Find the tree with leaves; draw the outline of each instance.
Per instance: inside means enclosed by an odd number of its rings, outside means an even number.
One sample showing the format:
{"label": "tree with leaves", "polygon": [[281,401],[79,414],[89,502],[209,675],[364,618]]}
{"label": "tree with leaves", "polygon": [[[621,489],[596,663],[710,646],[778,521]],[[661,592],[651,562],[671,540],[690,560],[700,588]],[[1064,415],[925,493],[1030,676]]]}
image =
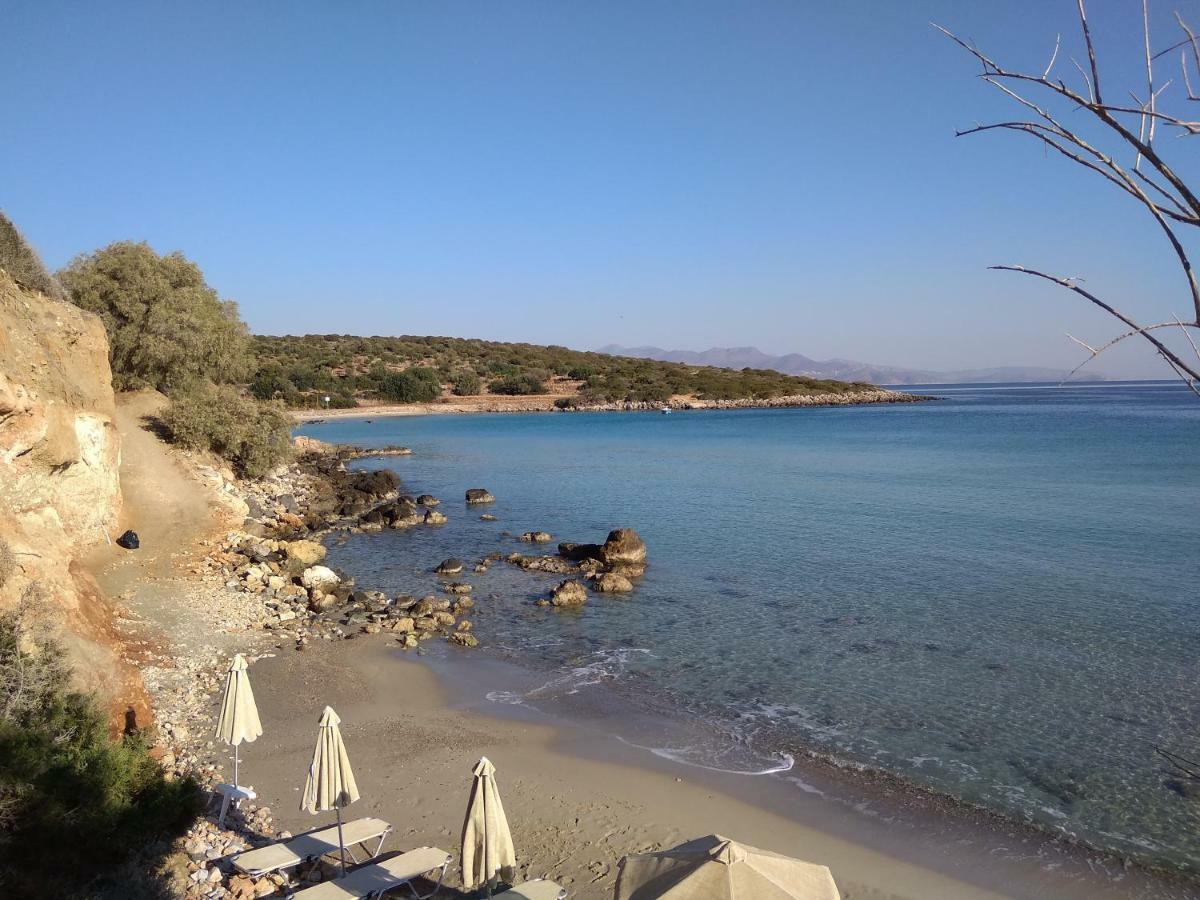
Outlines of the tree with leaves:
{"label": "tree with leaves", "polygon": [[145,242],[121,241],[76,259],[58,275],[75,304],[100,316],[108,333],[114,385],[119,391],[151,387],[169,394],[194,380],[205,379],[220,383],[243,381],[250,373],[248,328],[239,318],[235,302],[222,300],[206,282],[199,267],[178,252],[160,256]]}

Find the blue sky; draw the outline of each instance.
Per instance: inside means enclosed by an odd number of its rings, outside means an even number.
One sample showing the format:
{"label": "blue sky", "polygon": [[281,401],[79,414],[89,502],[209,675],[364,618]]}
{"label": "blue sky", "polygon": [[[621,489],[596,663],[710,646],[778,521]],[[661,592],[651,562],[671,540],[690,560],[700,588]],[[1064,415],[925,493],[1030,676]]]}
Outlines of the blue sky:
{"label": "blue sky", "polygon": [[[928,24],[942,21],[1013,64],[1042,68],[1058,31],[1077,50],[1073,0],[966,2],[439,2],[73,3],[8,0],[3,11],[5,109],[0,124],[0,202],[54,267],[116,239],[140,239],[196,259],[221,295],[236,300],[255,331],[274,333],[444,334],[595,347],[612,342],[684,348],[752,344],[765,350],[933,368],[1026,364],[1071,365],[1079,356],[1063,333],[1099,340],[1114,331],[1105,318],[1062,290],[984,268],[994,262],[1020,262],[1087,277],[1087,285],[1146,317],[1188,311],[1171,258],[1149,219],[1131,204],[1016,136],[953,137],[953,130],[1010,110],[973,77],[977,67]],[[1116,82],[1138,87],[1140,3],[1106,0],[1091,5],[1102,56]],[[1161,367],[1140,349],[1115,356],[1101,370],[1157,376]],[[1194,149],[1175,140],[1170,152],[1194,156]]]}

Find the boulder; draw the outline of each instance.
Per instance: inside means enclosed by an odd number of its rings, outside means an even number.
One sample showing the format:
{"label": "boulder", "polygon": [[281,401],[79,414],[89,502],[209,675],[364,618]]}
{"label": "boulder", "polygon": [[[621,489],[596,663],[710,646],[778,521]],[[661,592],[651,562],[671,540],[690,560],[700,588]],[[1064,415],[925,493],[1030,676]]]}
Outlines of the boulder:
{"label": "boulder", "polygon": [[547,543],[553,540],[551,534],[545,531],[531,531],[522,534],[520,540],[529,543]]}
{"label": "boulder", "polygon": [[305,569],[301,576],[301,584],[311,592],[315,590],[329,592],[340,584],[340,577],[330,569],[324,566],[316,565]]}
{"label": "boulder", "polygon": [[140,549],[140,540],[136,532],[131,530],[127,530],[119,536],[116,541],[117,545],[125,549],[132,550]]}
{"label": "boulder", "polygon": [[445,524],[448,520],[446,515],[433,509],[429,509],[425,514],[424,519],[424,524],[429,525],[440,525]]}
{"label": "boulder", "polygon": [[300,571],[319,564],[326,558],[327,550],[322,544],[309,540],[298,540],[283,544],[282,548],[290,565],[294,565]]}
{"label": "boulder", "polygon": [[463,565],[462,561],[454,558],[450,558],[442,561],[435,569],[436,574],[441,575],[453,575],[460,574],[463,570]]}
{"label": "boulder", "polygon": [[495,502],[495,497],[485,489],[481,488],[466,489],[465,496],[467,504],[482,504]]}
{"label": "boulder", "polygon": [[597,544],[581,544],[570,542],[563,542],[558,545],[558,551],[559,555],[565,558],[576,561],[587,559],[600,559],[601,546]]}
{"label": "boulder", "polygon": [[633,590],[633,584],[628,578],[619,574],[608,572],[600,575],[591,582],[592,590],[603,593],[626,593]]}
{"label": "boulder", "polygon": [[580,581],[568,580],[561,583],[553,589],[550,602],[554,607],[573,607],[583,605],[587,600],[587,590]]}
{"label": "boulder", "polygon": [[473,589],[471,584],[458,582],[453,582],[442,587],[442,590],[449,594],[458,595],[462,595],[471,593]]}
{"label": "boulder", "polygon": [[635,530],[628,528],[620,528],[610,532],[605,542],[600,549],[600,557],[603,562],[610,566],[616,563],[629,563],[640,564],[645,562],[647,554],[645,544]]}
{"label": "boulder", "polygon": [[477,647],[479,643],[478,639],[468,632],[462,631],[456,631],[450,636],[449,641],[457,645],[467,648]]}
{"label": "boulder", "polygon": [[480,521],[497,521],[497,516],[489,513],[485,513],[480,516]]}
{"label": "boulder", "polygon": [[427,507],[433,507],[440,504],[440,500],[432,495],[426,494],[422,494],[416,498],[417,504]]}
{"label": "boulder", "polygon": [[577,571],[577,567],[568,561],[559,557],[551,556],[525,556],[516,554],[507,560],[527,571],[539,571],[557,574],[568,574]]}

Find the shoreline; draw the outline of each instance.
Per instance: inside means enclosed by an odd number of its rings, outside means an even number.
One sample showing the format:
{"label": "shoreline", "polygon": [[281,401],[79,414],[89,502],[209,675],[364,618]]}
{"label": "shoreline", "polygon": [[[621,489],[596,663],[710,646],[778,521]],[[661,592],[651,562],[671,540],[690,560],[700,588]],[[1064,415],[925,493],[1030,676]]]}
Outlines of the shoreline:
{"label": "shoreline", "polygon": [[[829,865],[846,898],[1030,898],[1187,897],[1196,895],[1137,868],[1099,874],[1087,856],[1033,846],[989,822],[949,821],[923,811],[899,817],[883,791],[873,815],[832,800],[820,787],[782,792],[770,778],[704,772],[622,745],[612,737],[541,712],[498,710],[464,691],[463,678],[493,682],[496,672],[484,658],[446,654],[442,661],[407,659],[378,636],[365,636],[306,653],[282,651],[261,660],[251,669],[266,734],[243,754],[243,767],[282,824],[294,831],[311,825],[312,817],[293,809],[318,711],[327,702],[337,708],[365,804],[349,813],[377,815],[397,825],[399,848],[431,843],[452,851],[465,802],[470,764],[483,753],[493,760],[516,843],[522,877],[554,877],[578,898],[608,898],[619,855],[665,846],[712,831],[729,834],[748,843]],[[446,668],[461,667],[457,677],[446,678]]]}
{"label": "shoreline", "polygon": [[300,409],[292,411],[293,418],[300,424],[333,419],[383,418],[426,415],[551,412],[555,413],[590,412],[660,412],[665,408],[674,411],[792,408],[818,408],[922,402],[939,398],[886,389],[877,389],[849,394],[815,395],[802,395],[755,400],[748,399],[707,401],[693,398],[675,398],[666,402],[622,402],[559,407],[555,401],[573,399],[573,395],[542,395],[526,398],[485,395],[442,402],[409,404],[386,404],[338,409]]}

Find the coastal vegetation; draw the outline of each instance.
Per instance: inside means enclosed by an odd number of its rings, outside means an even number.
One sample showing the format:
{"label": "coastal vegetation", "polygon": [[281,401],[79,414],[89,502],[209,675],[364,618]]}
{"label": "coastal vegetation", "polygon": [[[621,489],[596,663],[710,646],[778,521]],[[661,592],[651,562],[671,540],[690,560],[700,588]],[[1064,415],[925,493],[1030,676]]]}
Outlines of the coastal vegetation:
{"label": "coastal vegetation", "polygon": [[18,228],[4,213],[0,211],[0,268],[4,269],[17,284],[27,289],[38,291],[55,299],[64,299],[64,292],[62,286],[46,268],[38,254],[25,239]]}
{"label": "coastal vegetation", "polygon": [[[30,627],[27,615],[18,609],[0,616],[0,891],[7,896],[92,896],[105,893],[96,886],[128,860],[131,855],[157,844],[165,849],[200,812],[200,788],[191,778],[168,780],[138,732],[111,739],[107,718],[92,696],[70,689],[70,673],[59,646]],[[115,895],[129,896],[127,885]]]}
{"label": "coastal vegetation", "polygon": [[871,385],[787,375],[770,370],[748,369],[735,370],[615,356],[551,346],[440,337],[363,337],[330,334],[298,336],[253,336],[252,345],[258,368],[250,381],[250,390],[258,399],[276,399],[296,408],[324,406],[351,407],[362,401],[414,403],[429,402],[448,395],[554,395],[561,406],[624,402],[664,402],[673,397],[693,397],[704,400],[759,400],[798,395],[842,395],[871,389]]}
{"label": "coastal vegetation", "polygon": [[242,475],[259,476],[289,456],[290,422],[275,404],[263,403],[245,394],[241,387],[255,370],[248,330],[232,301],[224,300],[208,285],[199,267],[179,252],[159,255],[148,244],[121,240],[95,252],[78,257],[58,275],[73,303],[99,316],[107,331],[113,384],[117,390],[157,389],[173,400],[163,418],[164,434],[189,449],[210,451],[229,461]]}

